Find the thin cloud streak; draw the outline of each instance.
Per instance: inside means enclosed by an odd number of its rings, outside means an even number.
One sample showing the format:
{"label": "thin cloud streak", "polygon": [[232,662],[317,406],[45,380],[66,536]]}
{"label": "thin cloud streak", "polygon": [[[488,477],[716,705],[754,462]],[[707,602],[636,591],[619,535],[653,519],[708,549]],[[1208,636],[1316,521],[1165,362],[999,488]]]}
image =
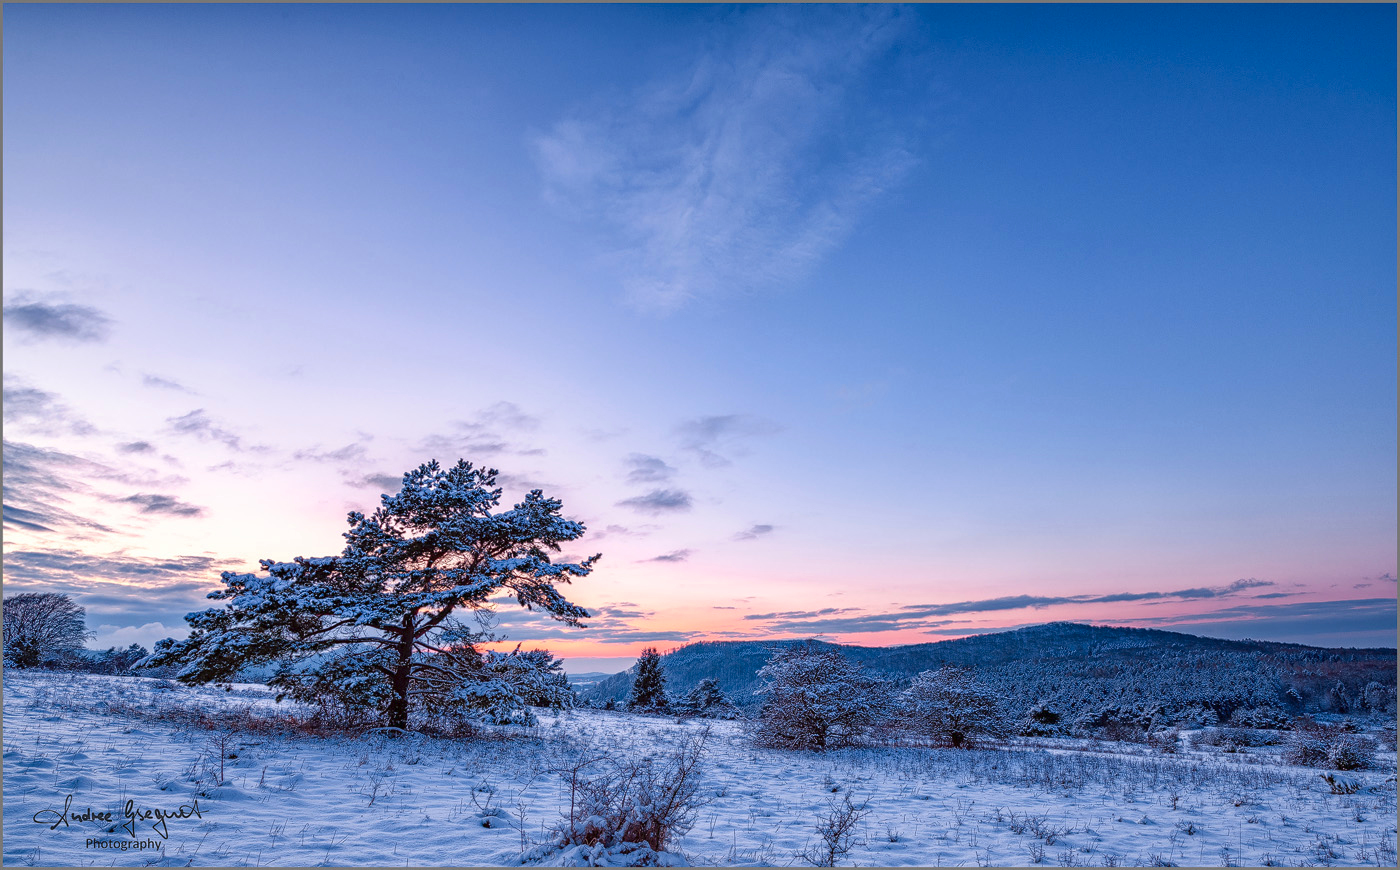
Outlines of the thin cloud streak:
{"label": "thin cloud streak", "polygon": [[638,560],[643,563],[676,563],[685,561],[693,552],[689,549],[680,549],[667,554],[656,556],[648,559]]}
{"label": "thin cloud streak", "polygon": [[1243,578],[1223,587],[1193,588],[1168,592],[1115,593],[1104,595],[1046,596],[1021,595],[937,605],[907,605],[901,608],[909,616],[936,616],[966,613],[989,612],[1030,608],[1038,609],[1057,605],[1111,603],[1168,599],[1187,600],[1216,598],[1235,594],[1246,589],[1273,586],[1272,582]]}
{"label": "thin cloud streak", "polygon": [[190,394],[194,394],[194,391],[174,380],[150,374],[143,374],[142,379],[143,385],[152,388],[168,390]]}
{"label": "thin cloud streak", "polygon": [[162,515],[176,517],[196,517],[204,515],[205,511],[202,507],[182,502],[170,495],[158,494],[138,493],[118,500],[123,503],[139,505],[141,513]]}
{"label": "thin cloud streak", "polygon": [[1020,595],[936,605],[907,605],[893,613],[861,613],[858,608],[832,608],[810,611],[752,614],[743,617],[746,621],[764,623],[762,629],[769,632],[828,633],[861,633],[907,631],[928,631],[948,625],[954,620],[938,618],[965,614],[992,613],[1029,609],[1036,610],[1054,606],[1135,602],[1195,601],[1233,596],[1248,589],[1271,586],[1273,582],[1250,579],[1238,580],[1226,586],[1195,588],[1166,592],[1117,593],[1104,595],[1051,596]]}
{"label": "thin cloud streak", "polygon": [[739,541],[754,540],[760,537],[771,534],[774,530],[774,526],[770,524],[755,524],[748,529],[735,534],[734,540]]}

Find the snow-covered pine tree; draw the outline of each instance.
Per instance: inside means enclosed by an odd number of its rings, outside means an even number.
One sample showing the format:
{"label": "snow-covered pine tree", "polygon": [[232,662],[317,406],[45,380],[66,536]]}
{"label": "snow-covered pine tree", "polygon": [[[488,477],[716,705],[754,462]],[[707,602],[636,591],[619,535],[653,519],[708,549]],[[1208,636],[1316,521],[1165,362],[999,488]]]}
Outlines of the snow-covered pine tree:
{"label": "snow-covered pine tree", "polygon": [[665,685],[665,677],[658,651],[652,646],[643,650],[636,666],[636,671],[629,696],[626,703],[627,709],[636,712],[664,712],[670,707]]}
{"label": "snow-covered pine tree", "polygon": [[161,641],[149,663],[181,666],[177,677],[187,684],[226,680],[245,667],[276,662],[278,668],[267,683],[300,700],[322,701],[328,698],[375,713],[389,726],[407,729],[411,709],[472,709],[502,714],[511,706],[527,720],[526,698],[540,677],[537,660],[485,657],[476,646],[489,637],[454,618],[454,613],[488,614],[492,598],[506,590],[526,609],[539,608],[564,624],[577,625],[589,614],[563,597],[555,585],[590,573],[599,555],[577,563],[551,561],[550,553],[585,534],[583,524],[560,517],[561,503],[534,490],[509,511],[497,511],[502,491],[495,486],[498,472],[462,461],[445,470],[435,460],[405,474],[398,494],[381,496],[381,505],[371,516],[350,512],[346,546],[339,557],[297,558],[291,562],[260,561],[264,575],[223,572],[224,588],[209,595],[229,605],[187,615],[192,631],[185,641]]}
{"label": "snow-covered pine tree", "polygon": [[851,745],[868,729],[877,724],[891,712],[887,684],[866,674],[863,669],[833,649],[823,649],[811,640],[797,645],[776,650],[758,674],[763,683],[755,692],[766,696],[754,738],[761,745],[820,751]]}
{"label": "snow-covered pine tree", "polygon": [[725,719],[736,719],[739,714],[738,709],[720,688],[717,680],[708,677],[701,680],[684,699],[680,706],[687,714],[704,718]]}

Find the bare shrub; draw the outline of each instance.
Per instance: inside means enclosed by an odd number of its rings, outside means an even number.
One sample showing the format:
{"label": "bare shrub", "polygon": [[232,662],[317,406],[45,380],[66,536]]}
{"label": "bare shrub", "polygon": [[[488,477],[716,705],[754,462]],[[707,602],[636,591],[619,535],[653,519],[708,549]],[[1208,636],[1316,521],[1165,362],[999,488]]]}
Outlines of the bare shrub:
{"label": "bare shrub", "polygon": [[[641,844],[659,853],[692,828],[700,809],[711,801],[701,793],[698,769],[710,735],[709,727],[687,738],[669,757],[659,763],[650,756],[639,760],[615,760],[599,755],[583,757],[555,770],[568,780],[570,798],[568,816],[554,843],[545,848],[552,852],[579,846],[626,852]],[[591,776],[585,775],[588,767],[602,765],[603,773]]]}
{"label": "bare shrub", "polygon": [[834,867],[839,859],[845,856],[856,842],[856,827],[870,812],[867,800],[855,805],[848,792],[839,799],[833,797],[828,799],[829,812],[816,823],[816,830],[821,840],[820,845],[803,850],[796,856],[818,867]]}

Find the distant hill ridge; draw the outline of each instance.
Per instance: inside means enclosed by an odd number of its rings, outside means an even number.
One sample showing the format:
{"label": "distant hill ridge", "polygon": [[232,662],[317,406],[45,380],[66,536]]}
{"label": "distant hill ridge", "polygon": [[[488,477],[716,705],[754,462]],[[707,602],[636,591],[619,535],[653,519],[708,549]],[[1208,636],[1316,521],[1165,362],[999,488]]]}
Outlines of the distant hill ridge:
{"label": "distant hill ridge", "polygon": [[[951,665],[968,668],[1015,707],[1049,702],[1070,711],[1112,703],[1215,709],[1222,717],[1237,707],[1274,706],[1296,712],[1360,705],[1370,682],[1388,689],[1393,703],[1396,674],[1396,649],[1334,649],[1267,641],[1217,639],[1155,629],[1095,626],[1062,621],[1015,630],[913,645],[868,647],[817,642],[898,683],[922,671]],[[661,658],[670,691],[681,694],[706,677],[714,677],[737,704],[756,706],[757,672],[775,649],[802,641],[701,641],[669,652]],[[582,693],[585,701],[625,700],[631,684],[630,671],[602,679]]]}

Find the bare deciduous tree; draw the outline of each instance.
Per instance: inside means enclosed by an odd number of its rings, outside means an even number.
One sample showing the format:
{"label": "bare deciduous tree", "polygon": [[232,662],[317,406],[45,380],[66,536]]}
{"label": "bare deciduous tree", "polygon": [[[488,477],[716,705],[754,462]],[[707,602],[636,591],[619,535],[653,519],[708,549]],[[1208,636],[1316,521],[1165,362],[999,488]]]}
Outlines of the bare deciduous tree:
{"label": "bare deciduous tree", "polygon": [[85,608],[76,604],[66,595],[55,593],[21,593],[3,599],[3,637],[5,662],[19,668],[35,667],[58,660],[82,648],[85,640],[92,636],[85,628]]}

